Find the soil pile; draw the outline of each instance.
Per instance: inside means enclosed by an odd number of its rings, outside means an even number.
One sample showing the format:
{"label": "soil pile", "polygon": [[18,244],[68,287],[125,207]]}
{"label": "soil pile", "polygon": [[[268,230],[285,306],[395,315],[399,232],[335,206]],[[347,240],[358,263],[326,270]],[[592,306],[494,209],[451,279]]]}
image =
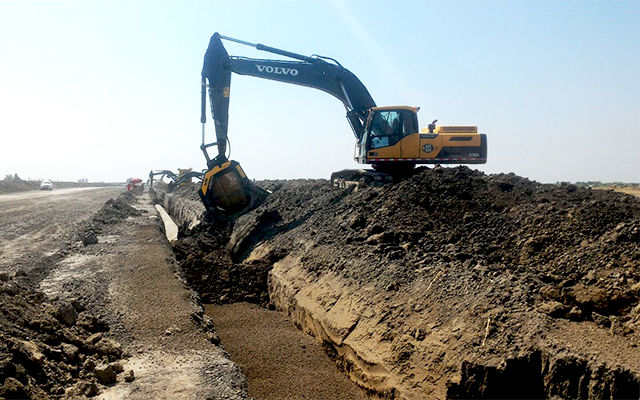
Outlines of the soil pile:
{"label": "soil pile", "polygon": [[[240,278],[230,279],[229,268],[238,268],[240,264],[260,263],[266,271],[273,265],[269,290],[282,297],[278,306],[288,311],[304,329],[318,336],[341,355],[346,353],[345,368],[357,382],[388,397],[523,397],[550,397],[637,398],[640,393],[640,236],[640,200],[629,195],[565,185],[544,185],[511,174],[487,175],[465,167],[420,169],[411,178],[384,187],[334,188],[326,181],[281,181],[261,184],[274,193],[256,210],[236,220],[226,251],[227,229],[210,242],[201,231],[177,252],[185,270],[212,299],[221,299]],[[365,366],[358,371],[358,356]]]}
{"label": "soil pile", "polygon": [[[117,362],[123,354],[120,344],[102,335],[111,329],[106,320],[89,312],[92,296],[72,298],[49,298],[41,291],[34,289],[39,281],[37,274],[19,271],[13,275],[0,272],[0,398],[33,398],[40,399],[93,396],[99,393],[103,385],[110,385],[116,383],[116,376],[123,371],[122,366]],[[97,243],[97,236],[106,224],[113,224],[131,215],[140,215],[129,204],[137,200],[131,193],[123,193],[114,200],[110,199],[94,216],[77,231],[77,235],[84,245]]]}
{"label": "soil pile", "polygon": [[[234,257],[242,259],[261,242],[277,243],[277,254],[269,253],[276,260],[295,248],[294,241],[282,235],[304,224],[304,229],[296,230],[295,236],[305,235],[318,244],[332,245],[331,258],[337,261],[328,264],[326,259],[307,260],[307,269],[328,269],[351,279],[374,278],[381,287],[408,285],[415,278],[417,266],[459,264],[468,271],[507,270],[536,277],[537,296],[531,290],[529,298],[516,300],[549,307],[549,301],[560,304],[550,312],[555,317],[577,320],[601,320],[602,316],[613,317],[623,326],[618,333],[627,334],[640,329],[637,313],[632,312],[640,298],[640,199],[611,192],[595,191],[570,185],[543,185],[512,174],[488,176],[465,167],[451,169],[423,169],[413,177],[398,184],[377,188],[371,187],[356,191],[331,189],[325,181],[268,183],[275,191],[260,209],[240,219],[234,229],[231,246]],[[348,268],[355,254],[360,259],[356,266]],[[388,268],[379,268],[392,265],[395,272],[391,275]],[[510,301],[510,295],[495,301]]]}
{"label": "soil pile", "polygon": [[96,395],[100,389],[100,384],[110,384],[115,382],[116,374],[123,371],[117,361],[122,354],[120,344],[102,337],[102,332],[109,329],[106,323],[84,311],[83,305],[76,301],[68,302],[47,300],[44,294],[23,283],[21,275],[10,277],[4,274],[0,276],[0,383],[0,397],[11,399],[23,399],[27,398],[42,399]]}
{"label": "soil pile", "polygon": [[78,238],[85,246],[97,243],[98,241],[97,236],[102,233],[104,225],[110,225],[115,224],[131,216],[141,215],[142,211],[136,209],[129,204],[137,202],[136,196],[130,192],[123,192],[115,199],[109,199],[94,215],[92,219],[78,234]]}
{"label": "soil pile", "polygon": [[115,199],[111,199],[106,202],[104,206],[100,208],[93,218],[94,222],[105,224],[114,224],[125,219],[129,216],[133,216],[140,215],[142,212],[134,208],[129,204],[137,202],[137,200],[134,194],[130,192],[124,192]]}

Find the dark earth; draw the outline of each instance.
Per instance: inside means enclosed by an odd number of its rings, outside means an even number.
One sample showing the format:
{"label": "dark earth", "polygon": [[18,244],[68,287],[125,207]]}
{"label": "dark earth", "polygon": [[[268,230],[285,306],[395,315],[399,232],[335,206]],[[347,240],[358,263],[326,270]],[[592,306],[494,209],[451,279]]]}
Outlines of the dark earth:
{"label": "dark earth", "polygon": [[[340,339],[368,358],[386,386],[367,386],[370,380],[344,353],[334,338],[316,336],[350,378],[362,372],[358,384],[384,398],[489,398],[640,398],[640,198],[567,184],[545,185],[511,174],[488,175],[464,167],[420,169],[407,180],[387,185],[335,188],[326,180],[266,181],[257,184],[273,192],[260,207],[232,222],[198,226],[190,231],[183,226],[173,249],[187,283],[208,303],[226,304],[244,301],[286,311],[294,324],[315,335],[306,323],[317,324],[317,315],[304,313],[298,304],[274,304],[274,288],[288,284],[287,272],[295,271],[297,299],[320,302],[329,315],[353,322]],[[125,375],[121,363],[122,347],[108,336],[117,328],[100,314],[96,296],[48,297],[37,287],[43,275],[66,253],[93,248],[99,235],[111,232],[111,226],[141,213],[130,205],[137,200],[128,193],[108,202],[90,218],[80,224],[72,224],[73,238],[65,232],[57,252],[30,255],[19,253],[19,234],[4,233],[12,247],[3,247],[20,264],[0,274],[0,398],[55,398],[93,396]],[[194,200],[194,187],[180,187],[176,194]],[[12,222],[19,212],[8,211]]]}

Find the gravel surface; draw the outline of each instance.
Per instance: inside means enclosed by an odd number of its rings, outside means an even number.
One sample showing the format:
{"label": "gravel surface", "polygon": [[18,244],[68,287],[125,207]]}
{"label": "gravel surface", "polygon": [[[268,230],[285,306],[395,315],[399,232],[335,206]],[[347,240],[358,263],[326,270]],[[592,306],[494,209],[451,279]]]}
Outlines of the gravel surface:
{"label": "gravel surface", "polygon": [[0,271],[14,273],[19,269],[34,276],[44,273],[69,251],[69,245],[74,241],[78,230],[106,201],[122,192],[122,188],[75,188],[47,191],[22,192],[0,196],[0,267]]}

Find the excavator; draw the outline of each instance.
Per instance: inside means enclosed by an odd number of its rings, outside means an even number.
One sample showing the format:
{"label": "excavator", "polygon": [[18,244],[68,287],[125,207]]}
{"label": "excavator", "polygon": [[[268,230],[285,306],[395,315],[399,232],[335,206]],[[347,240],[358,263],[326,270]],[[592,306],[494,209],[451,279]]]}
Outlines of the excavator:
{"label": "excavator", "polygon": [[[317,55],[307,56],[260,44],[256,44],[215,33],[211,38],[205,54],[201,78],[201,96],[202,150],[206,159],[208,171],[204,172],[199,194],[208,213],[221,212],[232,218],[256,208],[269,194],[252,183],[237,161],[228,159],[227,150],[228,115],[231,75],[233,73],[309,87],[323,91],[339,99],[345,107],[347,120],[356,139],[355,160],[362,164],[371,164],[376,172],[398,177],[404,175],[418,164],[485,164],[487,159],[487,139],[485,134],[478,133],[477,126],[436,126],[437,119],[420,131],[417,116],[419,107],[405,106],[392,106],[378,107],[367,89],[357,77],[333,58]],[[291,60],[257,59],[229,55],[221,40],[230,41],[284,57]],[[209,95],[216,136],[216,142],[205,144],[206,102],[207,90]],[[216,145],[219,153],[211,159],[207,149]]]}
{"label": "excavator", "polygon": [[177,179],[177,175],[171,171],[169,170],[151,170],[149,173],[148,181],[147,181],[150,188],[153,188],[153,184],[155,176],[160,176],[160,180],[162,180],[165,176],[169,177],[173,182]]}
{"label": "excavator", "polygon": [[168,184],[168,191],[170,191],[177,186],[183,184],[190,183],[193,178],[198,179],[202,179],[203,172],[192,171],[189,167],[189,169],[179,169],[179,173],[176,174],[169,170],[151,170],[149,173],[148,184],[150,188],[154,188],[153,187],[154,176],[160,176],[160,181],[166,176],[171,180]]}

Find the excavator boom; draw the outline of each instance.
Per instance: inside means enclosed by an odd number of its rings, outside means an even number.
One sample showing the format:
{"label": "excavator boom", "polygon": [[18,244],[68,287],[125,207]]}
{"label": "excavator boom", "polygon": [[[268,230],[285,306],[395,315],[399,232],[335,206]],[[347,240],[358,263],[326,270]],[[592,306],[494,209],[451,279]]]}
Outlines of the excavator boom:
{"label": "excavator boom", "polygon": [[[253,44],[222,36],[216,33],[212,37],[205,55],[202,76],[202,95],[204,101],[206,80],[209,82],[209,95],[211,103],[211,111],[214,118],[219,151],[221,142],[226,141],[228,122],[228,113],[231,73],[246,75],[319,89],[339,99],[344,105],[347,112],[347,117],[357,139],[362,137],[369,109],[376,106],[375,102],[364,85],[355,75],[335,61],[331,63],[318,56],[309,57],[259,44]],[[221,40],[222,38],[249,45],[258,49],[293,58],[299,61],[281,60],[255,59],[243,57],[229,56]],[[203,101],[201,121],[205,121]]]}

